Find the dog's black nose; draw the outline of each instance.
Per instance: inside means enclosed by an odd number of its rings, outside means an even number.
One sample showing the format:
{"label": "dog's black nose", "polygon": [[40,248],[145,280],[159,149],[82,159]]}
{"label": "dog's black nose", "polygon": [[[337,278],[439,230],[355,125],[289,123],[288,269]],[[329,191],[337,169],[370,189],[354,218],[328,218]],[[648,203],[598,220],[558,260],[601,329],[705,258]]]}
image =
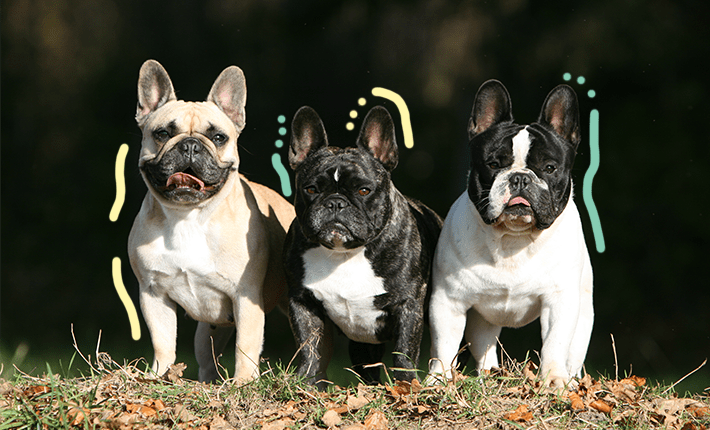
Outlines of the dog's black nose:
{"label": "dog's black nose", "polygon": [[326,208],[335,211],[339,211],[349,206],[348,201],[344,198],[340,196],[335,196],[327,200],[325,204]]}
{"label": "dog's black nose", "polygon": [[526,188],[532,181],[532,179],[529,174],[525,173],[515,173],[510,176],[509,180],[511,188],[511,191],[520,191]]}
{"label": "dog's black nose", "polygon": [[199,140],[195,138],[190,137],[186,138],[179,142],[178,146],[183,153],[187,156],[191,158],[195,155],[201,152],[202,146]]}

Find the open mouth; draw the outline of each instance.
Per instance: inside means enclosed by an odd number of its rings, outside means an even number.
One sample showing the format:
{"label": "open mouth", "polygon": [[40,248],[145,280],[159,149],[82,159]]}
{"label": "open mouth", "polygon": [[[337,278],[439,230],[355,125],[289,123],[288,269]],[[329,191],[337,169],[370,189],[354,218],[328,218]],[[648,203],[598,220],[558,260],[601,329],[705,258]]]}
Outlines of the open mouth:
{"label": "open mouth", "polygon": [[198,178],[192,170],[189,168],[183,172],[177,172],[168,177],[166,184],[162,189],[164,191],[192,191],[204,193],[206,192],[213,191],[219,184],[206,185],[204,181]]}
{"label": "open mouth", "polygon": [[190,168],[187,171],[174,173],[168,178],[164,189],[170,191],[178,189],[193,189],[203,193],[206,187],[204,182],[192,174]]}

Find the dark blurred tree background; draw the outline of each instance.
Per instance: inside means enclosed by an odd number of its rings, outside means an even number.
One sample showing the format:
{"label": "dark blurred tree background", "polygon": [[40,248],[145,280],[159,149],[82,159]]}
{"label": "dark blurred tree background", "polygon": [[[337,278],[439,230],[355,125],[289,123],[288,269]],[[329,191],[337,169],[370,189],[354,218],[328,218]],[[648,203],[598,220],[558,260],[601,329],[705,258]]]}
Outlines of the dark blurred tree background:
{"label": "dark blurred tree background", "polygon": [[[167,67],[180,99],[203,100],[218,73],[232,63],[244,69],[248,86],[247,127],[241,137],[241,170],[250,178],[281,190],[271,160],[278,139],[278,115],[290,118],[300,105],[311,105],[321,114],[334,143],[353,145],[356,133],[344,129],[351,110],[358,110],[360,120],[371,106],[383,104],[399,119],[395,105],[369,93],[377,85],[401,94],[410,108],[415,148],[405,150],[398,126],[401,160],[394,176],[399,188],[443,214],[464,189],[467,163],[466,126],[477,87],[488,78],[501,79],[511,92],[516,120],[529,123],[536,118],[545,95],[568,73],[586,78],[586,84],[571,83],[578,93],[585,125],[592,107],[600,111],[601,166],[592,187],[606,242],[606,251],[598,254],[580,187],[590,161],[586,124],[575,170],[576,190],[595,273],[596,323],[587,362],[587,369],[614,374],[614,358],[610,333],[614,335],[620,370],[673,382],[700,364],[710,353],[710,290],[708,281],[710,122],[708,103],[709,7],[707,1],[635,0],[604,0],[589,2],[522,0],[448,2],[427,0],[379,2],[370,0],[322,1],[267,0],[158,2],[150,0],[3,0],[0,10],[2,21],[2,126],[0,346],[6,366],[15,352],[25,349],[51,363],[72,353],[70,323],[81,347],[92,352],[101,329],[101,349],[119,360],[153,356],[146,327],[139,342],[132,341],[125,311],[112,285],[111,259],[122,257],[124,281],[136,304],[137,285],[126,260],[126,238],[145,191],[136,167],[140,138],[134,119],[138,70],[143,61],[153,57]],[[270,316],[265,354],[288,360],[295,348],[284,316]],[[127,198],[117,223],[107,220],[115,195],[114,162],[121,143],[130,144],[126,170]],[[521,359],[527,349],[539,349],[539,327],[504,331],[502,340],[508,353]],[[180,321],[180,354],[192,364],[189,323]],[[689,379],[688,388],[702,391],[710,379],[707,366]],[[366,107],[356,105],[359,97],[366,97]]]}

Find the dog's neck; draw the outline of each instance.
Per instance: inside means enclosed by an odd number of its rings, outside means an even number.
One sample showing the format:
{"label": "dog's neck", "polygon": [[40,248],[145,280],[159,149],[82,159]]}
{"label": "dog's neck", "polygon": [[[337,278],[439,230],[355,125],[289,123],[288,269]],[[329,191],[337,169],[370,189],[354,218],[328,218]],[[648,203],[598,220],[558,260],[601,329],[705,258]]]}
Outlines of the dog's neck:
{"label": "dog's neck", "polygon": [[[490,256],[493,261],[499,262],[535,254],[539,248],[543,247],[550,239],[554,238],[554,233],[562,223],[567,213],[567,207],[560,215],[551,226],[543,230],[535,228],[534,224],[531,224],[529,228],[521,230],[511,230],[502,225],[490,225],[486,224],[476,207],[466,195],[468,202],[468,207],[471,212],[472,217],[476,220],[479,233],[484,237],[481,238],[486,245]],[[572,201],[571,196],[566,206],[568,207]]]}

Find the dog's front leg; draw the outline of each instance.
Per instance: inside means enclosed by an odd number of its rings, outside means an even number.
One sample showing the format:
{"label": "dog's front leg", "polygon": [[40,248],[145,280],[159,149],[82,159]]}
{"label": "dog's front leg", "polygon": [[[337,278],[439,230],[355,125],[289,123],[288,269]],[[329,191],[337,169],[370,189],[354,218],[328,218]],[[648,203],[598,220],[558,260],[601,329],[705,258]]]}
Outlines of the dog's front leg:
{"label": "dog's front leg", "polygon": [[254,379],[259,376],[259,365],[260,355],[263,343],[265,318],[265,314],[263,308],[260,295],[240,295],[234,302],[233,306],[236,329],[235,368],[234,378],[238,381],[242,382]]}
{"label": "dog's front leg", "polygon": [[456,364],[456,357],[466,326],[466,312],[458,301],[452,300],[446,295],[445,288],[433,291],[430,304],[429,313],[431,336],[431,358],[429,364],[429,376],[428,383],[432,383],[443,376],[449,380],[452,376],[452,371]]}
{"label": "dog's front leg", "polygon": [[324,314],[322,307],[307,306],[297,299],[291,298],[289,302],[289,318],[294,336],[297,343],[299,364],[297,370],[298,375],[307,378],[308,383],[315,384],[319,389],[323,389],[327,386],[325,380],[327,367],[332,355],[332,325]]}
{"label": "dog's front leg", "polygon": [[141,309],[149,331],[154,351],[154,360],[152,369],[157,375],[162,376],[175,361],[176,355],[177,324],[176,307],[176,303],[166,295],[156,295],[151,287],[141,285],[140,292],[140,301]]}
{"label": "dog's front leg", "polygon": [[422,304],[412,299],[407,301],[397,309],[398,315],[397,330],[393,354],[394,374],[395,379],[407,381],[411,381],[414,379],[419,379],[418,374],[420,347],[423,330],[423,313]]}
{"label": "dog's front leg", "polygon": [[564,293],[558,291],[553,298],[544,298],[540,315],[542,342],[540,369],[538,375],[549,385],[559,389],[569,382],[571,376],[567,369],[567,364],[569,352],[579,315],[579,299],[573,293]]}

